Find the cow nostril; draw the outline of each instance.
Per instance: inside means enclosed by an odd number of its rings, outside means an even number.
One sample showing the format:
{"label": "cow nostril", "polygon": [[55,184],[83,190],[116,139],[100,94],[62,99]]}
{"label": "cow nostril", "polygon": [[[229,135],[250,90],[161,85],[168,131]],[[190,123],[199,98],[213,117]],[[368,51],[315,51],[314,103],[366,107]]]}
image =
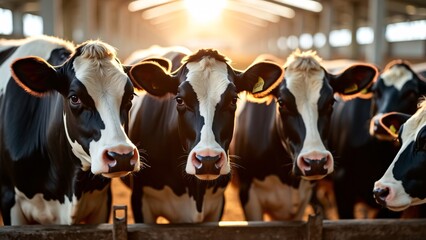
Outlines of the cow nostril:
{"label": "cow nostril", "polygon": [[199,174],[219,174],[220,170],[223,165],[222,157],[222,153],[214,156],[205,156],[197,154],[195,154],[193,160],[193,164],[196,169],[196,173]]}
{"label": "cow nostril", "polygon": [[195,167],[195,168],[200,169],[202,168],[202,156],[198,155],[195,155],[195,159],[194,157],[192,162]]}
{"label": "cow nostril", "polygon": [[373,190],[373,194],[376,201],[378,203],[383,206],[386,206],[386,199],[390,192],[389,188],[385,187],[387,188],[377,188]]}

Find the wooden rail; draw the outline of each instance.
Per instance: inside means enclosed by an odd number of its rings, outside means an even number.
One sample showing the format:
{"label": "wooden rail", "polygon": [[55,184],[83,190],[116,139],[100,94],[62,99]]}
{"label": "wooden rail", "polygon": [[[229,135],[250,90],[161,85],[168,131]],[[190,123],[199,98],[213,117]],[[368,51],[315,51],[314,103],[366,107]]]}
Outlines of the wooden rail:
{"label": "wooden rail", "polygon": [[126,212],[121,219],[115,216],[117,210],[128,210],[123,208],[114,208],[114,223],[112,224],[66,226],[62,225],[52,225],[10,226],[0,227],[0,239],[17,239],[22,240],[45,239],[72,240],[76,239],[83,240],[99,240],[103,239],[124,240],[133,240],[140,239],[149,240],[170,239],[177,240],[190,239],[213,240],[260,240],[279,239],[284,240],[288,239],[307,240],[391,240],[426,240],[426,219],[374,220],[340,220],[336,221],[324,220],[320,215],[310,216],[308,221],[264,222],[228,222],[193,224],[160,224],[156,225],[142,224],[133,224],[127,225]]}

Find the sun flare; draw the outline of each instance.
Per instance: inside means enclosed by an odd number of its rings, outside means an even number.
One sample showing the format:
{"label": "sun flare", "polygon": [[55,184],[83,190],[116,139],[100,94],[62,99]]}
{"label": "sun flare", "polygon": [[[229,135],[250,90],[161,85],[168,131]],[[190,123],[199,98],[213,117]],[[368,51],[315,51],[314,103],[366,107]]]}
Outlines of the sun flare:
{"label": "sun flare", "polygon": [[221,13],[224,8],[225,8],[227,0],[185,0],[185,5],[190,15],[196,23],[204,24],[212,22],[220,18]]}

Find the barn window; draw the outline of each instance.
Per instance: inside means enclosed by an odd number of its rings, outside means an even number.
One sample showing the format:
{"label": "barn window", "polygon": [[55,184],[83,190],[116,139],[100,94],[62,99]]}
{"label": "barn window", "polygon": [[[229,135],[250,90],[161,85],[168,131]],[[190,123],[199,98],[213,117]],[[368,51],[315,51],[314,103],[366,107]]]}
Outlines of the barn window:
{"label": "barn window", "polygon": [[42,17],[36,15],[30,14],[24,14],[23,17],[23,31],[25,36],[28,36],[39,35],[43,34],[43,22]]}
{"label": "barn window", "polygon": [[426,20],[420,20],[418,21],[404,22],[389,24],[386,28],[386,38],[388,42],[410,41],[417,40],[425,40],[426,38]]}
{"label": "barn window", "polygon": [[356,38],[358,43],[361,44],[371,44],[374,40],[374,33],[372,28],[370,27],[361,27],[357,29],[356,34]]}
{"label": "barn window", "polygon": [[12,11],[8,9],[6,9],[0,8],[0,22],[3,24],[0,24],[0,34],[8,35],[12,34],[13,28]]}
{"label": "barn window", "polygon": [[334,30],[330,32],[330,37],[329,41],[331,46],[334,47],[340,47],[349,46],[351,43],[351,31],[348,29],[342,29],[338,30]]}

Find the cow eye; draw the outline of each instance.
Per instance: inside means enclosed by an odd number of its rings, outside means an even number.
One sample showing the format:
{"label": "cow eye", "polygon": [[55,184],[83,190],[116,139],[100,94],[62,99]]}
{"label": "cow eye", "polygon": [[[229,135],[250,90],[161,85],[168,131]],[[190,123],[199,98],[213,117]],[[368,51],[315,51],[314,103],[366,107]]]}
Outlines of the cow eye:
{"label": "cow eye", "polygon": [[238,97],[233,97],[231,101],[231,106],[236,106],[238,99]]}
{"label": "cow eye", "polygon": [[81,104],[81,100],[75,95],[73,95],[69,97],[70,104],[74,106],[79,106]]}
{"label": "cow eye", "polygon": [[285,106],[284,105],[284,101],[282,99],[278,99],[277,102],[277,104],[281,107]]}
{"label": "cow eye", "polygon": [[184,101],[182,97],[177,96],[175,99],[178,105],[180,106],[184,105]]}

